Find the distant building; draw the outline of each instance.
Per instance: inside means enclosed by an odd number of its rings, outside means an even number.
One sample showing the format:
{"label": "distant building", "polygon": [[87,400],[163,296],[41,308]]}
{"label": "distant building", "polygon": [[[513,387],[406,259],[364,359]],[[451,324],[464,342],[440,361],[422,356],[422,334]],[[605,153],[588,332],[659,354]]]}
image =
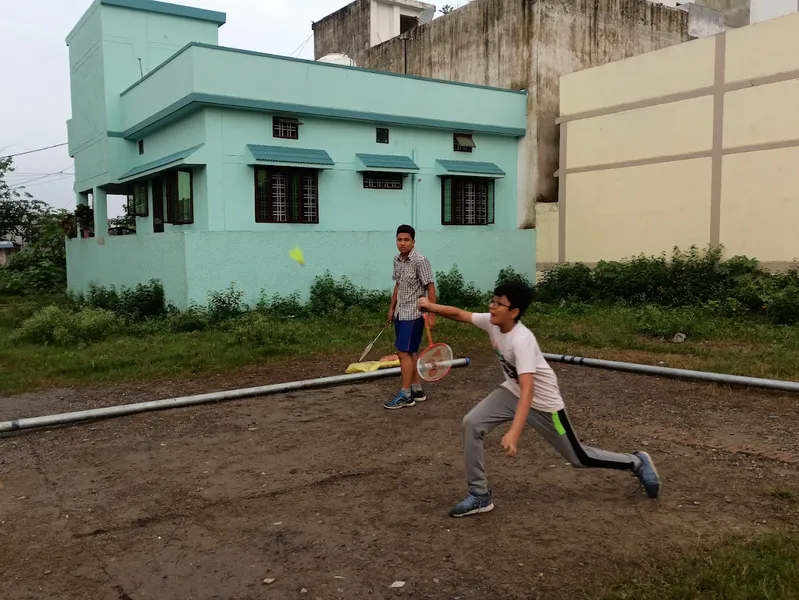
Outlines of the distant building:
{"label": "distant building", "polygon": [[21,249],[20,245],[12,241],[0,240],[0,266],[5,265],[13,254],[17,253]]}
{"label": "distant building", "polygon": [[708,9],[716,11],[722,15],[723,24],[725,28],[736,28],[754,24],[790,14],[799,10],[799,2],[795,0],[649,0],[649,1],[671,7],[676,7],[685,10],[691,10],[695,7]]}

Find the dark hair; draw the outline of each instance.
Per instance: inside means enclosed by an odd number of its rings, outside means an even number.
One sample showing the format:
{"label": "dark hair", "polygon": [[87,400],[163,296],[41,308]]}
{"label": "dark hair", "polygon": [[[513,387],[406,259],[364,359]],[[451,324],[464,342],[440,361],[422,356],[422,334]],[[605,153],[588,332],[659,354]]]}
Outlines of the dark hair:
{"label": "dark hair", "polygon": [[396,234],[398,237],[400,233],[405,233],[409,234],[413,241],[415,238],[415,230],[412,226],[405,224],[398,226]]}
{"label": "dark hair", "polygon": [[497,297],[505,296],[510,303],[510,309],[518,309],[519,313],[515,320],[518,321],[523,315],[532,302],[533,298],[533,291],[531,287],[525,283],[520,281],[511,281],[497,286],[494,291],[494,295]]}

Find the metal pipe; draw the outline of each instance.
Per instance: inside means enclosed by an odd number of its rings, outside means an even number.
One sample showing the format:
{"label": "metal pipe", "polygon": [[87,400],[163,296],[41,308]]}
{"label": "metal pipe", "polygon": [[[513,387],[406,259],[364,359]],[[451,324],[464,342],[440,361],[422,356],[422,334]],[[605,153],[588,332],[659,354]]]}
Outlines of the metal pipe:
{"label": "metal pipe", "polygon": [[756,387],[789,392],[799,392],[799,382],[749,377],[711,372],[652,366],[635,363],[621,362],[564,355],[543,353],[547,360],[583,366],[675,378],[705,381],[750,387]]}
{"label": "metal pipe", "polygon": [[[0,422],[0,433],[36,428],[129,415],[137,413],[253,397],[306,389],[327,387],[390,377],[401,373],[401,369],[397,367],[373,372],[348,374],[282,383],[250,388],[235,389],[217,392],[94,409],[19,419],[10,421]],[[471,363],[469,358],[452,360],[452,368],[466,367]]]}

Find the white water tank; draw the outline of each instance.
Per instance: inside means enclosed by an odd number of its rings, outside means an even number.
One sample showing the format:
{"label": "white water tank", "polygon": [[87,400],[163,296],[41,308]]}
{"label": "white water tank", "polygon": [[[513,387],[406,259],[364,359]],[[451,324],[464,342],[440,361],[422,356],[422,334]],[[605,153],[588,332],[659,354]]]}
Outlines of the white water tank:
{"label": "white water tank", "polygon": [[335,64],[355,67],[356,65],[355,61],[345,54],[336,53],[332,53],[324,56],[319,59],[318,58],[318,62],[322,62]]}

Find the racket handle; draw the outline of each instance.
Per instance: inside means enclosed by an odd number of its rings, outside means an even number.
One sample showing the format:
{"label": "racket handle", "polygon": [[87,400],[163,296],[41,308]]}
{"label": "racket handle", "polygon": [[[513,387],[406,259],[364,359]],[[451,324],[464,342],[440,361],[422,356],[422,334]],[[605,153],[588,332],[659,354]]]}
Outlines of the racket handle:
{"label": "racket handle", "polygon": [[430,328],[429,327],[427,315],[428,315],[427,311],[423,311],[423,317],[425,325],[426,332],[428,340],[430,346],[434,345],[433,344]]}

